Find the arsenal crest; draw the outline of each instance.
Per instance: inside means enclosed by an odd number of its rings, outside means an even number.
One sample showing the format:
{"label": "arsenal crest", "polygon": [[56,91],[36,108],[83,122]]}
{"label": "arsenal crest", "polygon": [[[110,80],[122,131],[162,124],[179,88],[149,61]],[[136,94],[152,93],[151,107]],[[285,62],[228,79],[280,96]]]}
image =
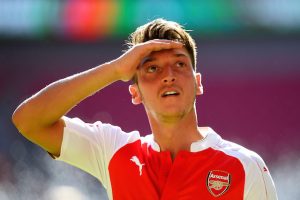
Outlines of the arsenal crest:
{"label": "arsenal crest", "polygon": [[210,170],[207,176],[206,183],[208,191],[215,197],[218,197],[222,195],[229,189],[231,181],[231,176],[228,172],[224,171],[216,170],[212,170],[211,172]]}

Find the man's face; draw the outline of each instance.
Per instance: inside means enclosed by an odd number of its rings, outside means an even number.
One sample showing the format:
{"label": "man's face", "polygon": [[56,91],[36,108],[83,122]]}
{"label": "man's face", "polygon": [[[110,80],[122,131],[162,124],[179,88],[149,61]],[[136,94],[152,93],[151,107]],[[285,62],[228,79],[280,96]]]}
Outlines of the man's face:
{"label": "man's face", "polygon": [[138,84],[133,86],[133,89],[136,95],[136,104],[141,102],[144,104],[147,114],[153,117],[175,118],[182,117],[193,109],[196,95],[202,94],[201,85],[200,74],[196,74],[193,70],[190,56],[185,48],[181,48],[179,49],[163,50],[161,51],[153,52],[142,60],[137,71],[137,76]]}

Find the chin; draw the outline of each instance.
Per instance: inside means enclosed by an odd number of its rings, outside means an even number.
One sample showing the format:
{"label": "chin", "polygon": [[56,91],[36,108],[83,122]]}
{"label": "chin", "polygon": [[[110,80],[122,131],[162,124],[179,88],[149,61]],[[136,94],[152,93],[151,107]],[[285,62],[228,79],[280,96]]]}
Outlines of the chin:
{"label": "chin", "polygon": [[186,114],[186,112],[177,110],[172,111],[168,110],[169,111],[161,112],[158,114],[160,117],[160,118],[165,119],[175,120],[176,119],[182,119]]}

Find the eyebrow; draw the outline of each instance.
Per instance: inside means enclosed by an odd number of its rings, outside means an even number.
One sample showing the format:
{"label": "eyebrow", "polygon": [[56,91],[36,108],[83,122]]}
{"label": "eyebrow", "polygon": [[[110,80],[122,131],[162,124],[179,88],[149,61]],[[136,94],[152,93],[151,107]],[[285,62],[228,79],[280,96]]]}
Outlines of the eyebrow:
{"label": "eyebrow", "polygon": [[[149,62],[151,62],[157,60],[155,57],[150,57],[148,56],[146,57],[142,60],[141,65],[143,65]],[[175,53],[171,55],[174,57],[187,57],[189,56],[183,53]]]}

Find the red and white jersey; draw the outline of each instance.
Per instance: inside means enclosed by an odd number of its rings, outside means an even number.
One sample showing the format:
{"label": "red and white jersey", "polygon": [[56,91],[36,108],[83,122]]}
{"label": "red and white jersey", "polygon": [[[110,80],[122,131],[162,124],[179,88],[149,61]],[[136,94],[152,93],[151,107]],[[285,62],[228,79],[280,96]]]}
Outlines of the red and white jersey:
{"label": "red and white jersey", "polygon": [[142,138],[137,131],[125,133],[118,127],[98,122],[91,124],[85,123],[77,118],[72,119],[65,117],[66,126],[64,130],[64,134],[60,157],[58,159],[77,167],[89,173],[97,178],[107,190],[109,199],[120,200],[192,200],[199,199],[208,200],[212,199],[225,200],[276,200],[277,198],[274,184],[267,168],[263,160],[256,153],[234,143],[224,140],[210,128],[206,128],[206,137],[202,140],[192,143],[189,151],[183,151],[179,152],[173,161],[168,151],[161,152],[158,145],[153,139],[152,134]]}

